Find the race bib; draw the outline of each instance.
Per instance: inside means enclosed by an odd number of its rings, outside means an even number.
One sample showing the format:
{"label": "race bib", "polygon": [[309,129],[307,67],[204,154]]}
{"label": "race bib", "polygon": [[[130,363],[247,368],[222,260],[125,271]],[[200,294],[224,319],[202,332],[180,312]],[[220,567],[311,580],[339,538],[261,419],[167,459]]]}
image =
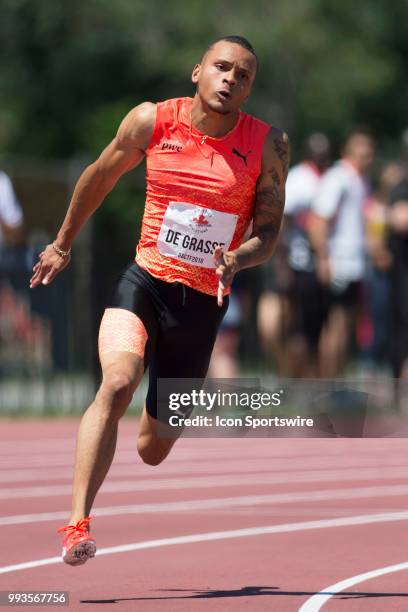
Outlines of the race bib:
{"label": "race bib", "polygon": [[216,247],[220,246],[224,252],[228,250],[233,237],[239,215],[221,212],[188,203],[170,202],[164,216],[157,243],[159,252],[163,255],[201,267],[210,268],[215,268],[212,256]]}

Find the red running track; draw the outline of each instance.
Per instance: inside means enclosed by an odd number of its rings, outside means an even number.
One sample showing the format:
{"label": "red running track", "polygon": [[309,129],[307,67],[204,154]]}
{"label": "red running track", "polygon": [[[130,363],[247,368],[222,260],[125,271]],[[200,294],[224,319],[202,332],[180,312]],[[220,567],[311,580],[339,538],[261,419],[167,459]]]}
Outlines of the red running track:
{"label": "red running track", "polygon": [[69,507],[75,434],[79,422],[69,419],[42,421],[1,421],[0,472],[0,590],[23,591],[70,591],[70,610],[132,610],[174,612],[259,610],[294,611],[379,611],[408,609],[408,528],[408,457],[406,439],[180,439],[165,464],[154,468],[142,464],[135,450],[137,422],[132,419],[122,421],[117,453],[112,469],[95,502],[93,529],[100,553],[80,569],[68,567],[59,560],[60,538],[54,531],[66,522]]}

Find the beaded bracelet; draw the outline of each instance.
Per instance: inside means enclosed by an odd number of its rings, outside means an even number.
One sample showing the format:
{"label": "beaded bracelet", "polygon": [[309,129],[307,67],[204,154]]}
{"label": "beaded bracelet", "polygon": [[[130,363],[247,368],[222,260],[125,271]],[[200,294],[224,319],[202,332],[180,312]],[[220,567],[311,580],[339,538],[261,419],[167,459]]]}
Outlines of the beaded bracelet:
{"label": "beaded bracelet", "polygon": [[63,258],[66,258],[71,252],[71,248],[66,251],[63,250],[56,245],[54,241],[52,244],[53,249],[55,250],[57,254]]}

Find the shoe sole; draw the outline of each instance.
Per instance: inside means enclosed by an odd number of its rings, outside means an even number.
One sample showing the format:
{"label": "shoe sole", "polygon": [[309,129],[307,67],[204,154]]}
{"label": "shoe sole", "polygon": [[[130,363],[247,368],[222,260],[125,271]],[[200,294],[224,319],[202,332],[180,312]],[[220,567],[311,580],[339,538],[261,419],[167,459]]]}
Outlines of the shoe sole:
{"label": "shoe sole", "polygon": [[65,563],[73,566],[82,565],[90,558],[94,557],[96,553],[96,542],[92,540],[81,542],[74,546],[68,551],[63,554],[62,558]]}

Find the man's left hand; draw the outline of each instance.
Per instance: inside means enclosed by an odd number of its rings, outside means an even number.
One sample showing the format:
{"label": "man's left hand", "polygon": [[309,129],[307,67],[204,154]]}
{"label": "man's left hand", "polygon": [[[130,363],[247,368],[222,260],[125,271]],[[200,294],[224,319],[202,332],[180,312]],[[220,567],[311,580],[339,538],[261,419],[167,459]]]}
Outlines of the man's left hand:
{"label": "man's left hand", "polygon": [[217,295],[217,303],[220,308],[222,305],[224,292],[231,284],[235,275],[239,271],[236,255],[232,252],[223,253],[222,248],[217,246],[213,254],[213,259],[216,266],[215,272],[218,277],[219,281]]}

